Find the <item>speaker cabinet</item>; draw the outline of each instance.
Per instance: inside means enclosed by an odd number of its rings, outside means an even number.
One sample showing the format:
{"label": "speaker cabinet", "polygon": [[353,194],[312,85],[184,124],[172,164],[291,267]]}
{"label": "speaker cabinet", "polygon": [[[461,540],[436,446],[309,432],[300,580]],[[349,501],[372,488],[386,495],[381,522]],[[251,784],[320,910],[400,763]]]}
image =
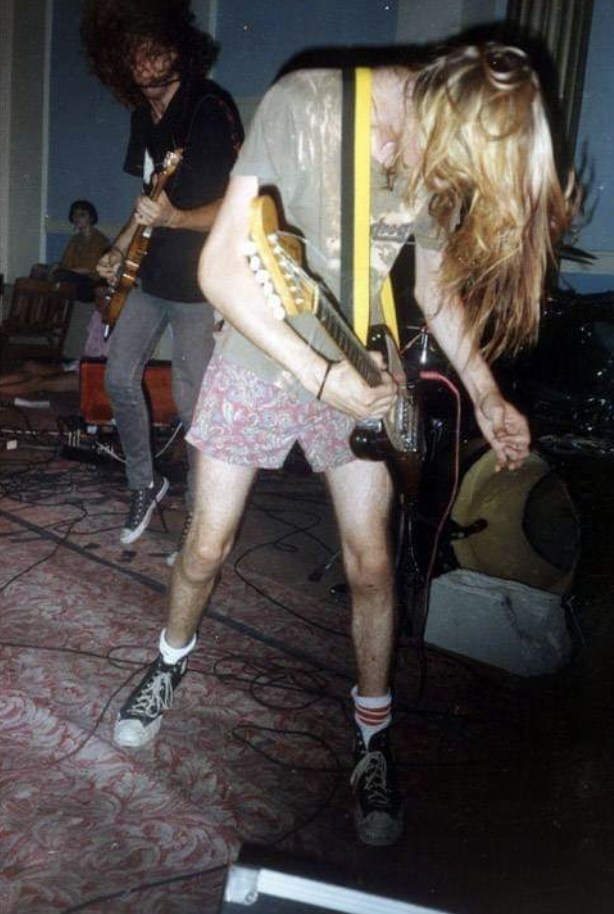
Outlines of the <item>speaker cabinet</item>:
{"label": "speaker cabinet", "polygon": [[[80,365],[80,413],[86,425],[108,425],[112,418],[112,409],[104,385],[104,376],[106,365],[106,359],[82,359]],[[144,391],[149,404],[152,422],[157,425],[171,425],[176,419],[178,412],[172,396],[171,362],[151,362],[146,366],[144,374]]]}

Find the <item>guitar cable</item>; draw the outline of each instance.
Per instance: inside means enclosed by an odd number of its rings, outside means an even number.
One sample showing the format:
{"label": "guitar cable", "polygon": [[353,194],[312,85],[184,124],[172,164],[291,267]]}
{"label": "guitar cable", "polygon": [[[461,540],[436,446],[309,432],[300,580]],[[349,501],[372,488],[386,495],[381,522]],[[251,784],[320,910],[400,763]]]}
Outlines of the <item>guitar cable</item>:
{"label": "guitar cable", "polygon": [[[435,382],[444,385],[454,398],[456,410],[453,463],[453,478],[449,498],[436,527],[431,550],[424,579],[420,602],[414,615],[415,622],[413,627],[416,633],[412,639],[418,652],[420,665],[420,682],[416,701],[423,697],[427,682],[427,661],[424,638],[428,618],[431,582],[442,533],[451,512],[457,496],[460,474],[461,395],[459,389],[450,379],[440,372],[431,370],[419,370],[420,380]],[[422,346],[426,345],[423,338],[429,334],[422,334]]]}

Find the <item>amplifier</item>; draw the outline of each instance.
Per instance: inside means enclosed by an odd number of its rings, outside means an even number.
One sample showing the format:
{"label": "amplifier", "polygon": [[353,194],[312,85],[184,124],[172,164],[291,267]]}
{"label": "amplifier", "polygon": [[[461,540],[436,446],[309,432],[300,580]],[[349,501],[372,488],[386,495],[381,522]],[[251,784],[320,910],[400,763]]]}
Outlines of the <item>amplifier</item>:
{"label": "amplifier", "polygon": [[[106,425],[112,422],[112,409],[104,385],[104,374],[106,366],[106,359],[82,359],[80,363],[80,386],[79,407],[81,416],[87,425]],[[152,361],[147,364],[144,374],[144,391],[149,404],[153,424],[166,426],[174,423],[178,414],[172,395],[171,370],[171,363],[166,361]]]}

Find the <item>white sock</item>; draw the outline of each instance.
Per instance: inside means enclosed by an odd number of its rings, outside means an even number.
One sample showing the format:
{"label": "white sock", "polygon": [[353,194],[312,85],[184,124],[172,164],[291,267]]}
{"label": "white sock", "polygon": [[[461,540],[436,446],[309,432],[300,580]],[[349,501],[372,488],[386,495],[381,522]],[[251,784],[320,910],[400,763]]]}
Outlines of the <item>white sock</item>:
{"label": "white sock", "polygon": [[175,648],[168,644],[166,637],[166,628],[161,633],[159,643],[159,650],[165,663],[169,665],[173,665],[186,656],[195,648],[197,640],[196,632],[189,643],[183,647],[179,648]]}
{"label": "white sock", "polygon": [[392,697],[389,690],[385,695],[372,697],[359,695],[357,686],[354,686],[351,692],[355,709],[355,721],[361,732],[366,748],[368,748],[371,737],[375,734],[383,730],[390,725],[392,718],[391,712],[392,704]]}

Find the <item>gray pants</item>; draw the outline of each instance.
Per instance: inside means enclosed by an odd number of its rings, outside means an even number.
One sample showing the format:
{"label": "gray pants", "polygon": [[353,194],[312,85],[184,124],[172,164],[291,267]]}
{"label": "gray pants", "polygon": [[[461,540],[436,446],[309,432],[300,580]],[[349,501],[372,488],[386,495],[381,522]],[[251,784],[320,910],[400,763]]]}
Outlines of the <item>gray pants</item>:
{"label": "gray pants", "polygon": [[[146,488],[153,480],[153,463],[149,413],[143,390],[143,371],[168,323],[172,331],[172,394],[186,433],[189,428],[204,372],[213,350],[214,311],[207,302],[188,303],[168,301],[148,294],[136,287],[130,294],[111,336],[105,378],[105,382],[126,460],[126,469],[129,489]],[[187,444],[189,466],[188,481],[188,503],[191,503],[194,449]]]}

